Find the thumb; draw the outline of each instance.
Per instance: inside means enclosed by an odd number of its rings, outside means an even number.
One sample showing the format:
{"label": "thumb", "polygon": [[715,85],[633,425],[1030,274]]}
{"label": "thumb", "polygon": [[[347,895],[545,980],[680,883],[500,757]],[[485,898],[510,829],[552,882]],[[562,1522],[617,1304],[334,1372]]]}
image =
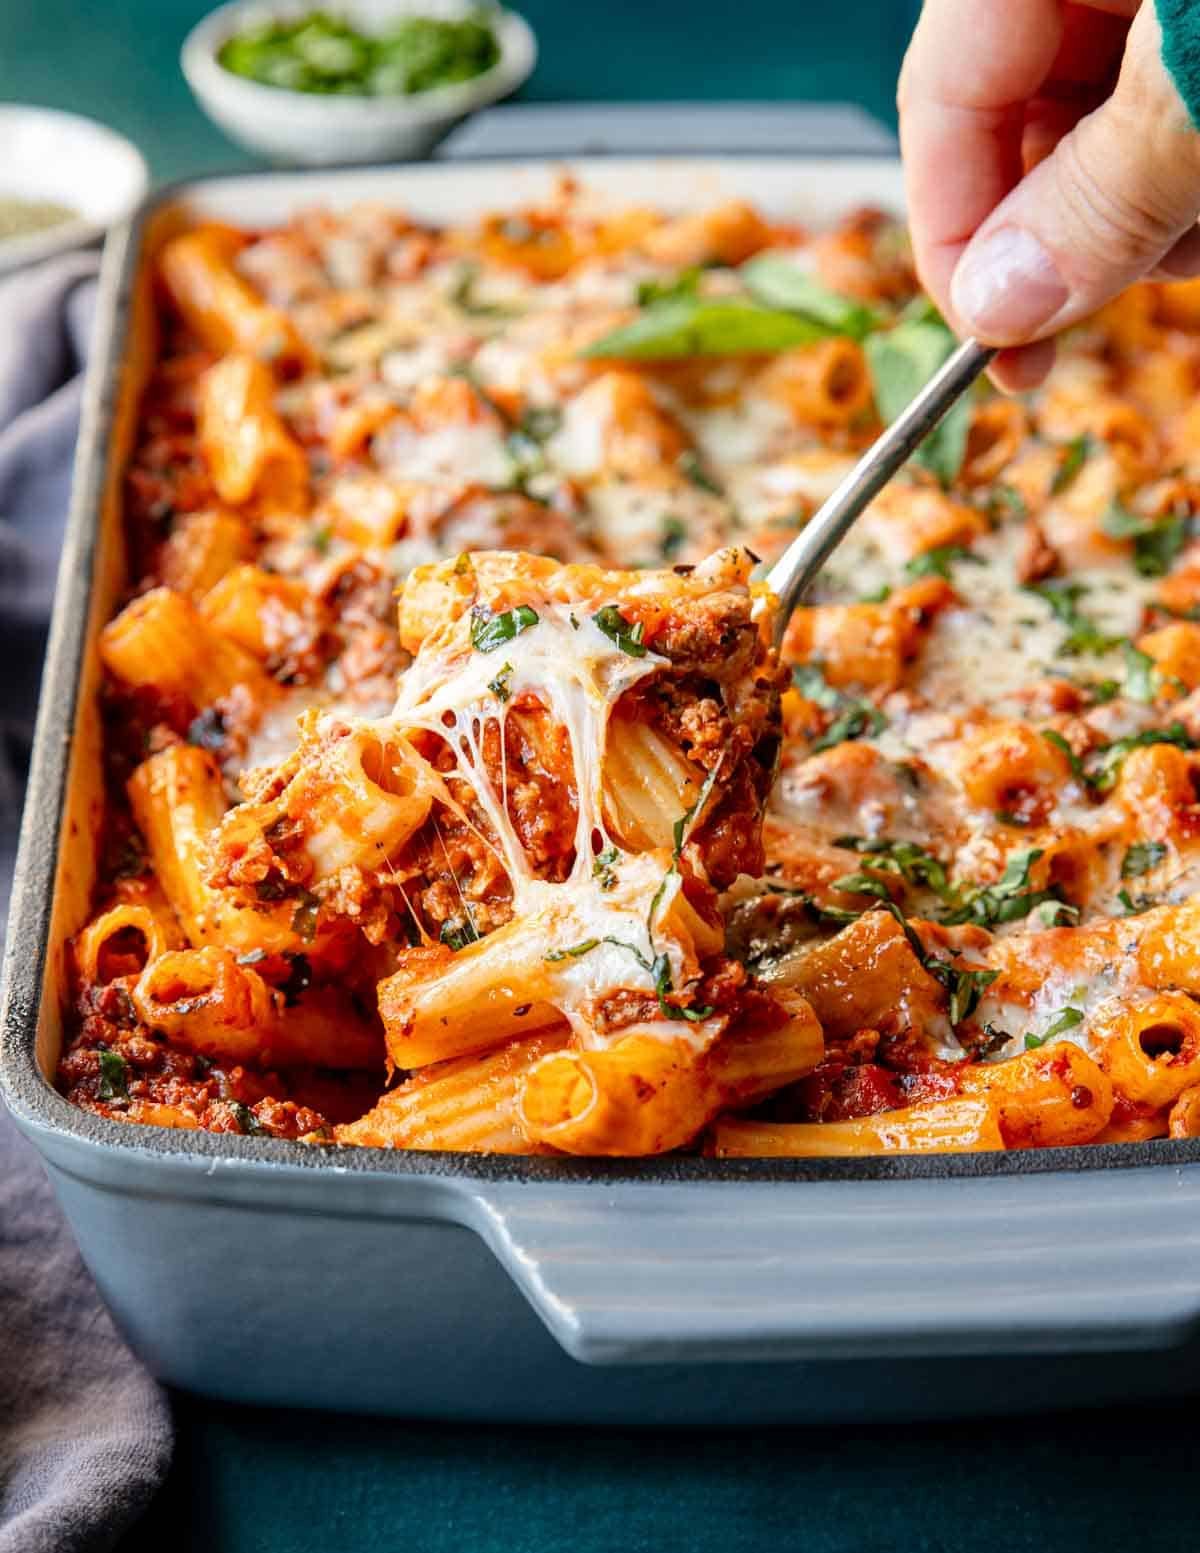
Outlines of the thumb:
{"label": "thumb", "polygon": [[[995,209],[972,238],[955,269],[949,294],[959,328],[993,344],[1014,345],[1051,334],[1091,313],[1133,281],[1148,273],[1195,223],[1200,209],[1200,140],[1162,60],[1156,6],[1143,3],[1130,30],[1119,81],[1104,105],[1086,118]],[[1194,242],[1181,244],[1177,259],[1186,264]]]}

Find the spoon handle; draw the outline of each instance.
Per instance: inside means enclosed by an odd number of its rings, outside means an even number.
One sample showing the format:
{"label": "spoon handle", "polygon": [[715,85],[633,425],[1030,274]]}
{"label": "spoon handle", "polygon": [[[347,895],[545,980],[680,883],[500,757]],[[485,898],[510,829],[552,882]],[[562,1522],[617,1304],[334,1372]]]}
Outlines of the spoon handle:
{"label": "spoon handle", "polygon": [[852,468],[768,573],[767,583],[780,601],[775,634],[780,640],[792,612],[807,588],[861,513],[992,360],[996,350],[969,339],[960,345],[897,419],[893,421]]}

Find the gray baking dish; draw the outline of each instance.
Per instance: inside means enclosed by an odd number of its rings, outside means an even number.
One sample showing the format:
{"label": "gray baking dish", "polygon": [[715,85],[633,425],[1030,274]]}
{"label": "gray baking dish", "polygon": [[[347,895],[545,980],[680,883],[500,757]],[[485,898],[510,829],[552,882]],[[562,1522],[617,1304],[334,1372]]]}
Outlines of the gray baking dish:
{"label": "gray baking dish", "polygon": [[[1187,1391],[1200,1379],[1200,1142],[1162,1142],[1016,1154],[846,1161],[558,1161],[362,1150],[337,1153],[274,1140],[130,1127],[75,1110],[51,1086],[61,1036],[65,943],[85,915],[91,884],[98,760],[95,635],[123,585],[118,490],[145,360],[149,310],[143,257],[190,210],[265,224],[297,204],[380,196],[437,218],[497,205],[545,186],[554,167],[493,161],[482,165],[203,180],[157,197],[110,243],[13,898],[0,1035],[0,1088],[18,1123],[39,1149],[89,1265],[122,1328],[157,1376],[182,1387],[229,1399],[406,1414],[537,1420],[719,1423],[895,1417],[997,1411]],[[570,168],[586,183],[631,199],[686,203],[737,192],[790,216],[825,220],[848,205],[897,199],[895,164],[874,159],[581,160]]]}

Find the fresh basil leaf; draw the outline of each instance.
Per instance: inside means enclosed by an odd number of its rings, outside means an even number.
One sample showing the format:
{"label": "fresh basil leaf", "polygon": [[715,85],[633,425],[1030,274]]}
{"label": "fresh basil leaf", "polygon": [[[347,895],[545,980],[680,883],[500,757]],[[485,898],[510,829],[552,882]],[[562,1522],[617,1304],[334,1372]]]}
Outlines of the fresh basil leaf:
{"label": "fresh basil leaf", "polygon": [[837,710],[843,699],[841,692],[829,685],[819,665],[811,662],[794,665],[792,669],[792,685],[800,695],[827,710]]}
{"label": "fresh basil leaf", "polygon": [[1029,915],[1040,927],[1048,929],[1053,927],[1076,924],[1081,914],[1080,907],[1055,899],[1049,899],[1037,905]]}
{"label": "fresh basil leaf", "polygon": [[1121,872],[1122,879],[1141,877],[1157,868],[1167,855],[1167,846],[1160,841],[1135,843],[1128,848],[1122,861]]}
{"label": "fresh basil leaf", "polygon": [[669,1001],[669,994],[674,991],[669,958],[665,953],[660,953],[652,964],[652,973],[655,979],[655,989],[661,1011],[667,1019],[699,1022],[709,1017],[714,1011],[714,1006],[710,1005],[695,1008],[685,1007]]}
{"label": "fresh basil leaf", "polygon": [[630,323],[608,333],[581,352],[586,359],[663,360],[693,357],[777,353],[824,338],[829,331],[798,315],[737,298],[706,298],[694,297],[654,302]]}
{"label": "fresh basil leaf", "polygon": [[1153,519],[1130,511],[1115,500],[1101,517],[1100,527],[1110,538],[1134,540],[1134,564],[1136,572],[1145,577],[1163,576],[1168,572],[1187,542],[1188,534],[1188,519],[1181,516]]}
{"label": "fresh basil leaf", "polygon": [[1132,642],[1126,640],[1120,643],[1126,669],[1125,692],[1131,699],[1149,704],[1154,702],[1161,682],[1160,676],[1153,659],[1147,654],[1136,648]]}
{"label": "fresh basil leaf", "polygon": [[856,699],[828,684],[819,665],[814,662],[793,666],[792,683],[799,693],[824,709],[838,714],[823,734],[812,743],[811,752],[817,753],[850,739],[876,735],[887,727],[887,719],[873,704]]}
{"label": "fresh basil leaf", "polygon": [[701,272],[700,266],[690,266],[672,277],[664,279],[651,278],[638,283],[636,291],[636,302],[641,309],[657,303],[693,298],[697,293]]}
{"label": "fresh basil leaf", "polygon": [[239,1101],[232,1101],[229,1106],[242,1134],[250,1136],[266,1135],[266,1130],[250,1107]]}
{"label": "fresh basil leaf", "polygon": [[1031,890],[1030,885],[1031,866],[1042,856],[1042,849],[1029,848],[1009,854],[1002,878],[994,885],[972,888],[963,892],[961,903],[942,916],[941,920],[948,924],[974,923],[987,928],[1024,919],[1037,905],[1057,898],[1052,890]]}
{"label": "fresh basil leaf", "polygon": [[811,753],[818,753],[849,740],[874,736],[882,732],[887,726],[887,718],[876,708],[867,702],[855,702],[838,715],[821,736],[811,744]]}
{"label": "fresh basil leaf", "polygon": [[562,425],[563,411],[557,406],[530,406],[525,409],[516,428],[531,440],[539,444],[543,444],[556,434]]}
{"label": "fresh basil leaf", "polygon": [[897,874],[913,887],[930,889],[944,901],[957,900],[956,891],[949,881],[943,863],[913,842],[856,836],[842,836],[834,839],[834,846],[854,851],[865,857],[874,870]]}
{"label": "fresh basil leaf", "polygon": [[685,478],[698,488],[718,497],[725,495],[723,490],[708,472],[695,449],[685,449],[677,458],[676,465]]}
{"label": "fresh basil leaf", "polygon": [[578,958],[588,953],[599,945],[601,941],[599,938],[590,938],[571,946],[547,952],[543,957],[546,962],[559,962],[569,958]]}
{"label": "fresh basil leaf", "polygon": [[1042,736],[1045,740],[1066,756],[1073,775],[1080,780],[1084,780],[1083,764],[1081,760],[1065,737],[1055,729],[1042,729]]}
{"label": "fresh basil leaf", "polygon": [[1062,1010],[1041,1035],[1027,1034],[1024,1043],[1027,1050],[1039,1048],[1056,1036],[1081,1024],[1085,1017],[1083,1012],[1077,1008],[1068,1006]]}
{"label": "fresh basil leaf", "polygon": [[461,311],[471,316],[503,318],[516,316],[520,310],[509,305],[479,301],[475,296],[475,287],[480,278],[480,267],[474,260],[463,260],[449,294],[449,301]]}
{"label": "fresh basil leaf", "polygon": [[1094,449],[1094,442],[1089,434],[1085,433],[1078,436],[1065,445],[1061,462],[1051,484],[1051,494],[1059,494],[1070,486],[1079,473],[1084,463]]}
{"label": "fresh basil leaf", "polygon": [[1021,518],[1028,516],[1028,506],[1022,493],[1013,486],[1006,484],[1001,484],[992,488],[988,498],[988,511],[995,518],[1006,516]]}
{"label": "fresh basil leaf", "polygon": [[506,662],[496,675],[488,684],[488,688],[501,704],[507,703],[511,696],[511,678],[514,672],[513,664]]}
{"label": "fresh basil leaf", "polygon": [[1103,633],[1093,620],[1079,610],[1079,601],[1087,591],[1084,585],[1073,582],[1046,581],[1022,584],[1023,591],[1039,596],[1049,606],[1055,618],[1069,628],[1057,651],[1062,655],[1103,654],[1112,650],[1122,639]]}
{"label": "fresh basil leaf", "polygon": [[615,887],[617,880],[613,866],[621,855],[617,847],[611,846],[598,853],[593,862],[593,877],[598,883],[601,890],[606,892]]}
{"label": "fresh basil leaf", "polygon": [[316,933],[320,903],[316,896],[307,891],[302,891],[300,900],[294,909],[291,921],[291,928],[303,941],[311,943]]}
{"label": "fresh basil leaf", "polygon": [[472,915],[468,907],[463,917],[446,921],[442,926],[439,936],[440,942],[446,945],[456,952],[481,939]]}
{"label": "fresh basil leaf", "polygon": [[614,642],[620,650],[631,657],[640,658],[646,656],[647,650],[643,642],[644,624],[640,621],[631,624],[616,605],[606,605],[592,616],[593,621],[604,635]]}
{"label": "fresh basil leaf", "polygon": [[1168,743],[1188,751],[1197,747],[1182,723],[1175,721],[1164,729],[1152,729],[1116,740],[1092,752],[1085,760],[1085,776],[1090,786],[1099,793],[1108,793],[1115,785],[1123,761],[1133,749]]}
{"label": "fresh basil leaf", "polygon": [[706,776],[696,799],[673,824],[673,856],[678,861],[683,846],[690,832],[703,816],[703,812],[717,780],[720,764],[719,759]]}
{"label": "fresh basil leaf", "polygon": [[823,326],[826,330],[861,341],[881,324],[878,313],[861,301],[840,294],[825,286],[810,273],[782,255],[764,252],[741,266],[741,277],[751,294],[766,305],[798,313]]}
{"label": "fresh basil leaf", "polygon": [[659,546],[660,554],[664,560],[671,560],[679,551],[687,537],[688,530],[686,524],[676,516],[668,514],[662,518],[661,523]]}
{"label": "fresh basil leaf", "polygon": [[953,562],[967,562],[979,565],[985,564],[984,559],[963,546],[954,544],[936,547],[912,558],[905,563],[905,572],[913,579],[929,576],[936,576],[948,581],[952,580],[950,568]]}
{"label": "fresh basil leaf", "polygon": [[130,1097],[127,1085],[128,1070],[126,1060],[119,1053],[109,1050],[102,1050],[98,1053],[99,1059],[99,1071],[98,1098],[104,1101],[128,1102]]}
{"label": "fresh basil leaf", "polygon": [[537,624],[539,617],[530,606],[522,605],[499,614],[494,614],[477,604],[472,610],[471,637],[472,644],[479,652],[488,653],[511,641],[523,631]]}
{"label": "fresh basil leaf", "polygon": [[1134,541],[1134,569],[1143,577],[1157,577],[1165,575],[1171,568],[1186,544],[1188,535],[1188,520],[1179,516],[1161,520]]}
{"label": "fresh basil leaf", "polygon": [[[951,331],[940,322],[914,320],[901,323],[889,331],[872,334],[863,342],[874,387],[876,403],[883,421],[890,423],[902,413],[953,352],[957,343]],[[923,442],[913,458],[936,475],[943,485],[949,485],[959,473],[965,453],[972,411],[970,395],[963,395]]]}
{"label": "fresh basil leaf", "polygon": [[891,895],[886,885],[880,880],[861,872],[844,875],[834,880],[831,887],[841,893],[866,895],[887,903],[891,903]]}

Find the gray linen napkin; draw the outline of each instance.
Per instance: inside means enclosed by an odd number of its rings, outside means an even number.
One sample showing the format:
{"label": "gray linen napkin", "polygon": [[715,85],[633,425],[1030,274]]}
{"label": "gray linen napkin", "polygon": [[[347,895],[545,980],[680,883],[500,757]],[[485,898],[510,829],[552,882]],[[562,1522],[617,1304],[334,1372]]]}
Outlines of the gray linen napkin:
{"label": "gray linen napkin", "polygon": [[[111,1548],[144,1509],[166,1474],[171,1448],[171,1422],[166,1397],[120,1339],[79,1256],[36,1156],[0,1108],[0,1553],[100,1553]],[[74,254],[0,284],[0,665],[0,898],[6,905],[37,687],[69,490],[71,460],[77,431],[82,369],[94,304],[96,255]]]}

